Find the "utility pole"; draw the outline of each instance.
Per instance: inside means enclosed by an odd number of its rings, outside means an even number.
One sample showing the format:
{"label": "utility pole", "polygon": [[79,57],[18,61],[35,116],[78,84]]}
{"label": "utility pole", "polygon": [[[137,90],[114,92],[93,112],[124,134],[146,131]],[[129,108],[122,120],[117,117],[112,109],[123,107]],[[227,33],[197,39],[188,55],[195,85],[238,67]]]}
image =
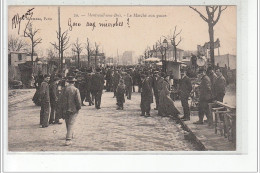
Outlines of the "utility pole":
{"label": "utility pole", "polygon": [[59,37],[58,35],[59,39],[58,43],[59,41],[58,45],[59,43],[59,53],[60,67],[60,71],[62,74],[63,70],[63,57],[61,57],[61,34],[60,19],[60,5],[58,8],[58,31]]}

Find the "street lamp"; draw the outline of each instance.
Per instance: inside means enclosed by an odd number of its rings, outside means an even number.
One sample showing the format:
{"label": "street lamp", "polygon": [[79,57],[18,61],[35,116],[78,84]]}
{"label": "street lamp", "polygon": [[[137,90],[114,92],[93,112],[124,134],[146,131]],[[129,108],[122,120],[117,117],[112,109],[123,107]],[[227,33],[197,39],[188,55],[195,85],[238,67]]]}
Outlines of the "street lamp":
{"label": "street lamp", "polygon": [[163,70],[166,74],[166,50],[168,47],[168,43],[167,39],[164,39],[163,42],[163,47],[165,48],[165,52],[164,57],[165,58],[163,62]]}

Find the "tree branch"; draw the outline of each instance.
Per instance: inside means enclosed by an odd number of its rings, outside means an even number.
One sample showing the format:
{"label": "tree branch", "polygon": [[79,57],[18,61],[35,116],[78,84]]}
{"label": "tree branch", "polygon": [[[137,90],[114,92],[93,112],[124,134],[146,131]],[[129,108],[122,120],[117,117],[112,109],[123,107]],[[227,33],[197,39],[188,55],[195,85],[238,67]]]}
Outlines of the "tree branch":
{"label": "tree branch", "polygon": [[191,6],[189,6],[190,8],[197,12],[204,21],[208,22],[208,19],[200,12],[195,8]]}

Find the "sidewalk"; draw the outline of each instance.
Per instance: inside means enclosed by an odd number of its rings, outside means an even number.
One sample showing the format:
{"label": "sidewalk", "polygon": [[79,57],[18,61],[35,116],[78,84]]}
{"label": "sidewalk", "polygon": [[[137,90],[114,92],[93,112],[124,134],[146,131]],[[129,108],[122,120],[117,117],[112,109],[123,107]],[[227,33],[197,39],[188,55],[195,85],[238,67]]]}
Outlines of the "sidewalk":
{"label": "sidewalk", "polygon": [[12,89],[14,90],[9,90],[8,93],[8,106],[11,106],[20,102],[27,101],[25,100],[32,99],[36,90],[34,89]]}
{"label": "sidewalk", "polygon": [[[197,125],[192,123],[198,121],[198,111],[191,111],[191,117],[190,121],[183,121],[183,122],[193,135],[195,135],[196,139],[197,140],[203,145],[202,147],[209,151],[234,151],[236,150],[236,146],[233,143],[223,136],[222,136],[219,134],[215,134],[215,130],[213,127],[213,129],[208,127],[207,123],[202,124],[204,125]],[[180,101],[175,101],[175,105],[181,113],[183,116],[183,110]]]}

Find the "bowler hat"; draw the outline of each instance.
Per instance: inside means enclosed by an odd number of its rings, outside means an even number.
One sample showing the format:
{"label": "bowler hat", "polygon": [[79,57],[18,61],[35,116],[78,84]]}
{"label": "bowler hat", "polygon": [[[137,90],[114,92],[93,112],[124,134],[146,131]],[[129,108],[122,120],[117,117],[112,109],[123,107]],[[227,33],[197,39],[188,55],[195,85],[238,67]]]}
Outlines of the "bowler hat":
{"label": "bowler hat", "polygon": [[74,78],[76,77],[70,76],[69,76],[67,80],[69,82],[75,82],[78,81]]}

